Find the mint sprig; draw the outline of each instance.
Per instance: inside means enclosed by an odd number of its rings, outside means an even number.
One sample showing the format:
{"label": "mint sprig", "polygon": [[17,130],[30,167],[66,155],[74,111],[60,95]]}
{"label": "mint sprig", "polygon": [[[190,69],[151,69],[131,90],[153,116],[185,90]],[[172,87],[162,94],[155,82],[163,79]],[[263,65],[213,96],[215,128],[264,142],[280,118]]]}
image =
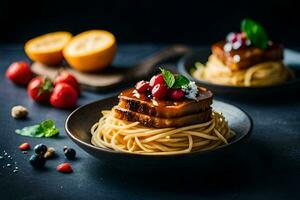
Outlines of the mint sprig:
{"label": "mint sprig", "polygon": [[59,129],[56,128],[54,122],[51,120],[47,120],[43,121],[39,124],[31,126],[25,127],[24,128],[15,130],[16,133],[20,135],[31,137],[39,137],[37,138],[44,137],[51,137],[55,136],[59,134]]}
{"label": "mint sprig", "polygon": [[171,87],[176,88],[182,88],[189,84],[190,81],[185,76],[181,75],[177,75],[176,77],[175,75],[175,82],[173,86]]}
{"label": "mint sprig", "polygon": [[160,68],[161,71],[164,79],[166,83],[169,88],[174,88],[179,89],[189,84],[190,81],[185,76],[181,75],[175,75],[173,74],[169,71],[162,68]]}
{"label": "mint sprig", "polygon": [[175,82],[175,78],[173,74],[169,71],[162,68],[160,68],[161,71],[164,79],[166,83],[169,88],[173,88],[171,87],[173,86]]}
{"label": "mint sprig", "polygon": [[264,49],[268,47],[268,40],[269,42],[268,36],[264,28],[258,23],[253,20],[249,19],[243,19],[241,23],[241,31],[245,33],[247,37],[251,42],[251,44],[255,47]]}

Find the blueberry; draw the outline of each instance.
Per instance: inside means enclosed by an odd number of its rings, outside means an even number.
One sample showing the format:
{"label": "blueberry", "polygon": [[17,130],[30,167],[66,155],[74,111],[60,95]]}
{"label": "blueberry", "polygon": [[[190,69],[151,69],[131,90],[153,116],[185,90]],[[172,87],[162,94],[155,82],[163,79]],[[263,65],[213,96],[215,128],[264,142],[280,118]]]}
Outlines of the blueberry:
{"label": "blueberry", "polygon": [[44,167],[46,160],[43,156],[44,155],[41,155],[35,154],[31,156],[29,162],[30,160],[30,164],[35,168],[36,168],[40,169]]}
{"label": "blueberry", "polygon": [[34,149],[35,153],[39,155],[43,155],[47,152],[47,148],[48,149],[46,145],[42,144],[39,144],[35,146]]}
{"label": "blueberry", "polygon": [[67,159],[71,159],[69,160],[75,159],[76,153],[76,151],[74,149],[70,148],[64,148],[64,153]]}

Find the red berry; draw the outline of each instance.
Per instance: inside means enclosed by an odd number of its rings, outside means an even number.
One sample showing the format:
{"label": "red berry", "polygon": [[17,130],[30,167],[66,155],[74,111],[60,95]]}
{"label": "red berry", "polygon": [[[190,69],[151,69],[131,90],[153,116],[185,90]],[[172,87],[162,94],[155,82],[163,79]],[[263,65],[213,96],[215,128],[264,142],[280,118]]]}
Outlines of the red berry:
{"label": "red berry", "polygon": [[[239,32],[241,33],[232,33],[228,34],[227,39],[227,41],[233,44],[237,44],[235,45],[236,47],[241,46],[245,46],[247,43],[247,37],[245,33],[243,32]],[[241,45],[236,45],[239,44]]]}
{"label": "red berry", "polygon": [[31,80],[27,88],[28,95],[34,100],[38,102],[47,103],[49,102],[50,96],[53,88],[53,84],[52,81],[47,78],[41,77],[36,77]]}
{"label": "red berry", "polygon": [[149,84],[152,89],[155,85],[160,84],[162,85],[165,84],[165,81],[162,74],[158,74],[158,75],[153,76],[151,79]]}
{"label": "red berry", "polygon": [[231,32],[233,33],[229,33],[226,38],[227,38],[227,41],[231,43],[234,43],[240,40],[240,35],[239,34],[241,33],[235,33]]}
{"label": "red berry", "polygon": [[30,149],[30,147],[29,143],[24,143],[20,145],[19,148],[20,150],[24,151]]}
{"label": "red berry", "polygon": [[64,83],[58,83],[54,88],[50,98],[50,102],[52,106],[59,108],[72,108],[76,106],[78,95],[74,88],[68,84]]}
{"label": "red berry", "polygon": [[6,77],[15,83],[21,85],[27,85],[33,77],[33,74],[29,66],[29,63],[28,63],[24,61],[18,61],[20,62],[15,62],[10,65],[6,72]]}
{"label": "red berry", "polygon": [[70,164],[68,163],[63,163],[61,164],[56,167],[57,171],[64,173],[69,173],[73,172],[73,170]]}
{"label": "red berry", "polygon": [[70,73],[66,71],[62,71],[62,73],[61,71],[57,77],[56,77],[54,81],[54,85],[56,85],[60,83],[66,83],[70,85],[76,90],[79,95],[80,93],[80,87],[78,82],[76,78]]}
{"label": "red berry", "polygon": [[170,95],[170,97],[174,100],[179,100],[183,99],[185,95],[184,91],[183,91],[180,89],[173,89],[175,90],[171,90]]}
{"label": "red berry", "polygon": [[140,93],[142,93],[146,92],[146,91],[149,87],[149,82],[142,80],[143,81],[139,81],[135,86],[136,90]]}
{"label": "red berry", "polygon": [[168,92],[168,88],[164,85],[166,84],[157,84],[153,87],[152,92],[152,96],[156,99],[162,99],[166,96]]}
{"label": "red berry", "polygon": [[244,45],[247,45],[247,37],[245,33],[243,32],[242,31],[239,35],[239,39],[244,47]]}

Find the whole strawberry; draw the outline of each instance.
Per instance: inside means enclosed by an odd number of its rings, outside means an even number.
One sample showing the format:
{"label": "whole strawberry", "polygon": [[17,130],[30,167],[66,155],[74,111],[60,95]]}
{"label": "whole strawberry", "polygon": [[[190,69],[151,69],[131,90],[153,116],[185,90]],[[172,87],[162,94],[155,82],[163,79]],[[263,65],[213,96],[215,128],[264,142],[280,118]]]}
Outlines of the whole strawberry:
{"label": "whole strawberry", "polygon": [[6,77],[12,81],[16,84],[21,85],[27,85],[33,77],[33,74],[29,66],[29,63],[28,63],[24,61],[17,61],[19,62],[15,62],[10,65],[6,72]]}
{"label": "whole strawberry", "polygon": [[27,89],[28,95],[35,101],[43,103],[47,103],[49,102],[51,93],[53,88],[53,84],[51,80],[47,78],[38,76],[40,77],[36,77],[30,81],[30,82]]}
{"label": "whole strawberry", "polygon": [[52,106],[59,108],[71,108],[75,107],[77,103],[78,95],[76,91],[73,87],[68,84],[64,83],[58,83],[54,88],[54,89],[50,98],[50,102]]}
{"label": "whole strawberry", "polygon": [[54,81],[54,85],[56,85],[60,83],[66,83],[73,87],[77,92],[79,96],[80,93],[80,87],[78,82],[76,78],[70,73],[66,71],[61,71],[55,79]]}

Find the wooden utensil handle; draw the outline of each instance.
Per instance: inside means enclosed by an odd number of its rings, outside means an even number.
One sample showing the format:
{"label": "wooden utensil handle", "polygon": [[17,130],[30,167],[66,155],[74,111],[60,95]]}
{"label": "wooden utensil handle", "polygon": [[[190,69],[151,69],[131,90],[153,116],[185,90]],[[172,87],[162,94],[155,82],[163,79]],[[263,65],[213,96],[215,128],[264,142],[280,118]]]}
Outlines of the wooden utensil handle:
{"label": "wooden utensil handle", "polygon": [[130,76],[126,76],[128,80],[129,78],[140,79],[146,77],[155,69],[156,65],[162,62],[175,57],[182,56],[192,50],[188,47],[183,45],[174,45],[163,49],[156,53],[148,57],[141,62],[137,64],[137,66],[133,68],[130,74]]}

